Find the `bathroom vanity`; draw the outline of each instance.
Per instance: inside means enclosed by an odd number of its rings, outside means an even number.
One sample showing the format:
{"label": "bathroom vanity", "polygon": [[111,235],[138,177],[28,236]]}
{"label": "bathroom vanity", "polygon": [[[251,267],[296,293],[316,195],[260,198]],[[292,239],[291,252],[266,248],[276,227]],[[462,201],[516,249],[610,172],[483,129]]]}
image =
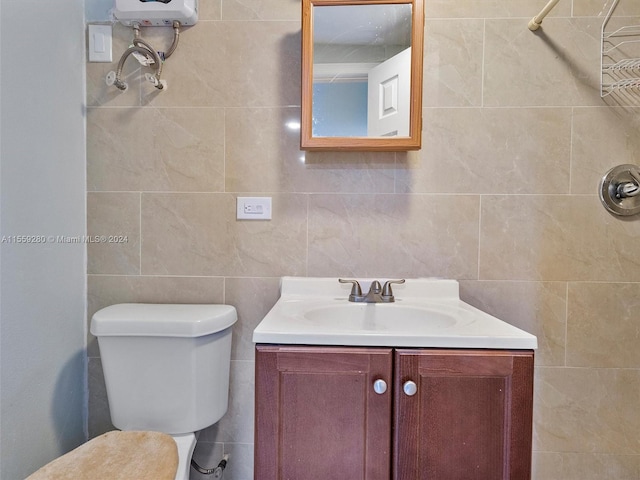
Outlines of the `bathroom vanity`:
{"label": "bathroom vanity", "polygon": [[256,362],[255,478],[263,480],[332,478],[336,479],[397,480],[432,479],[443,480],[530,479],[531,466],[533,366],[537,338],[470,306],[459,300],[457,281],[424,279],[410,280],[394,288],[396,300],[393,304],[357,304],[348,302],[349,287],[337,283],[337,279],[283,278],[280,299],[254,332]]}

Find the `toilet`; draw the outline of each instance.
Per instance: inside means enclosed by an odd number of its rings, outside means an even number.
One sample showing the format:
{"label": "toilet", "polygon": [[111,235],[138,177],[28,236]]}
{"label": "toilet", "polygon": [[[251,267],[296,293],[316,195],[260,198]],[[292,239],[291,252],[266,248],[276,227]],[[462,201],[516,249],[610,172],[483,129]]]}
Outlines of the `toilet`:
{"label": "toilet", "polygon": [[190,464],[199,431],[218,422],[227,410],[228,402],[232,328],[237,319],[235,307],[227,305],[168,304],[117,304],[101,309],[93,315],[90,331],[98,339],[112,423],[118,429],[124,431],[150,431],[168,433],[175,441],[178,452],[178,465],[175,480],[189,480]]}

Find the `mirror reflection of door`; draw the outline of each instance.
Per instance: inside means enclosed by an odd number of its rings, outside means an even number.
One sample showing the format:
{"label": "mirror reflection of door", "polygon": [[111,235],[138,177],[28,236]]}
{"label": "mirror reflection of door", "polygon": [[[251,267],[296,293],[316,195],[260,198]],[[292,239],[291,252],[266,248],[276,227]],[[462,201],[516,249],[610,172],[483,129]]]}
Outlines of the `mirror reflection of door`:
{"label": "mirror reflection of door", "polygon": [[407,48],[390,59],[371,69],[368,76],[368,123],[367,136],[408,136],[410,124],[410,81],[411,59],[411,48]]}
{"label": "mirror reflection of door", "polygon": [[410,113],[412,4],[337,5],[313,6],[313,49],[312,133],[314,137],[366,137],[409,136]]}

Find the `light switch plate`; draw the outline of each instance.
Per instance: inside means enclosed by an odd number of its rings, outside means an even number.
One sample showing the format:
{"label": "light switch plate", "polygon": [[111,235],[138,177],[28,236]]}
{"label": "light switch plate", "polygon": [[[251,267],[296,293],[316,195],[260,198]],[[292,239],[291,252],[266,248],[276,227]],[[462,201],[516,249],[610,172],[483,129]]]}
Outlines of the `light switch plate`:
{"label": "light switch plate", "polygon": [[270,220],[272,217],[272,210],[271,197],[237,197],[237,219],[252,220]]}
{"label": "light switch plate", "polygon": [[109,24],[88,24],[89,62],[101,62],[108,63],[112,62],[112,26]]}

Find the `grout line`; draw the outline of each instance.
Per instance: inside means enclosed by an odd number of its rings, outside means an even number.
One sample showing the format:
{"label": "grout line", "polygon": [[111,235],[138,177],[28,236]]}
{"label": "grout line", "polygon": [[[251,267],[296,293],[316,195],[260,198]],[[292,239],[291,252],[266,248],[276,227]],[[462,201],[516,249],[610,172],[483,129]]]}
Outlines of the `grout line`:
{"label": "grout line", "polygon": [[309,274],[309,220],[310,210],[309,206],[311,194],[305,194],[306,198],[306,233],[305,264],[305,275],[308,276]]}
{"label": "grout line", "polygon": [[477,264],[477,281],[481,280],[480,276],[481,256],[482,225],[482,212],[483,194],[479,195],[478,218],[478,241]]}
{"label": "grout line", "polygon": [[569,146],[569,168],[568,172],[569,180],[569,184],[568,193],[571,194],[573,190],[573,186],[572,181],[573,183],[572,172],[573,156],[574,134],[574,130],[575,108],[572,106],[571,111],[570,127]]}
{"label": "grout line", "polygon": [[142,247],[143,243],[142,220],[142,200],[143,192],[140,192],[139,195],[139,268],[138,275],[141,276],[142,274]]}
{"label": "grout line", "polygon": [[227,115],[227,110],[225,107],[223,110],[223,193],[227,193],[227,173],[226,169],[227,163],[227,146],[226,137]]}
{"label": "grout line", "polygon": [[87,276],[96,277],[125,277],[168,278],[166,277],[175,278],[192,278],[215,279],[244,279],[246,280],[251,279],[255,280],[274,279],[279,279],[283,276],[281,275],[251,276],[233,275],[203,275],[175,274],[146,274],[140,275],[134,274],[90,273]]}
{"label": "grout line", "polygon": [[569,282],[567,280],[565,290],[565,328],[564,335],[565,333],[564,346],[564,367],[567,367],[567,358],[568,334],[569,312]]}
{"label": "grout line", "polygon": [[290,195],[311,195],[309,194],[322,195],[377,196],[444,196],[448,197],[461,196],[476,196],[480,195],[503,196],[540,197],[546,196],[550,197],[557,196],[591,197],[598,196],[598,193],[560,193],[556,192],[548,193],[499,193],[461,192],[408,192],[404,193],[384,192],[351,192],[329,191],[230,191],[226,192],[222,191],[177,191],[145,190],[129,190],[125,191],[109,190],[103,191],[91,191],[86,194],[153,194],[162,195],[166,194],[177,195],[189,195],[193,194],[204,195],[232,195],[247,196]]}
{"label": "grout line", "polygon": [[398,152],[395,152],[394,156],[393,181],[393,194],[397,194],[398,192],[398,175],[399,167]]}
{"label": "grout line", "polygon": [[225,276],[223,277],[222,278],[222,303],[224,304],[228,303],[226,301],[227,286],[226,284],[227,280],[227,277]]}
{"label": "grout line", "polygon": [[481,75],[481,86],[480,105],[481,106],[477,108],[485,108],[484,103],[485,91],[484,87],[485,73],[485,62],[486,58],[485,56],[487,39],[486,36],[486,19],[483,19],[483,39],[482,52]]}

